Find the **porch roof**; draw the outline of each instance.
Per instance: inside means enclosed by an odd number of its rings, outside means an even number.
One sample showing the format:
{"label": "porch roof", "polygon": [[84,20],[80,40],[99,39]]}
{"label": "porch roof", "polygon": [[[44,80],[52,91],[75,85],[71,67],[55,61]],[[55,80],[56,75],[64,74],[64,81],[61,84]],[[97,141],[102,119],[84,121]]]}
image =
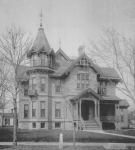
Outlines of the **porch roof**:
{"label": "porch roof", "polygon": [[72,101],[74,101],[78,99],[83,97],[83,95],[87,93],[87,92],[92,94],[93,95],[97,98],[101,100],[103,100],[103,98],[93,90],[90,88],[86,88],[88,89],[85,89],[82,91],[77,95],[70,99]]}
{"label": "porch roof", "polygon": [[102,95],[103,100],[114,101],[120,101],[123,100],[118,97],[114,95],[113,96],[107,95],[103,96]]}

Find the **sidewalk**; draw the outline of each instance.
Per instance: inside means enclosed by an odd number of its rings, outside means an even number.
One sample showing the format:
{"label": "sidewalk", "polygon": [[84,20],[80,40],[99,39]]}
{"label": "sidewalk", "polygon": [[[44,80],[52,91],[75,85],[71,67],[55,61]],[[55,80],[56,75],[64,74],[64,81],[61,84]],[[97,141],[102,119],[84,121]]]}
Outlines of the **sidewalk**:
{"label": "sidewalk", "polygon": [[111,135],[116,136],[124,137],[128,138],[135,139],[135,136],[124,135],[120,134],[111,133],[105,132],[102,130],[82,130],[85,132],[91,132],[98,133]]}
{"label": "sidewalk", "polygon": [[[101,146],[105,147],[109,144],[113,144],[117,145],[118,144],[118,145],[122,144],[126,144],[126,146],[135,146],[135,143],[85,143],[76,142],[75,145],[78,146]],[[41,145],[52,146],[59,145],[59,142],[17,142],[17,145]],[[13,142],[0,142],[0,145],[13,145]],[[63,142],[63,145],[66,146],[73,146],[73,143],[69,142],[71,143],[65,142]]]}

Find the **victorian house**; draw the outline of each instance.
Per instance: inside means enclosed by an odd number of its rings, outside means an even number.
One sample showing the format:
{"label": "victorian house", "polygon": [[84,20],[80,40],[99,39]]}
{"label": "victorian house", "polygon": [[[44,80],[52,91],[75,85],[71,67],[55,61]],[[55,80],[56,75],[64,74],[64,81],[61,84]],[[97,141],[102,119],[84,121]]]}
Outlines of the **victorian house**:
{"label": "victorian house", "polygon": [[38,32],[32,47],[28,52],[27,57],[30,61],[30,66],[22,66],[19,71],[25,73],[19,77],[20,88],[19,99],[19,128],[26,129],[73,129],[73,124],[77,130],[85,130],[102,129],[110,127],[115,128],[120,128],[128,125],[127,113],[127,109],[129,106],[128,102],[117,97],[115,92],[117,83],[121,82],[121,78],[115,70],[111,68],[106,68],[100,67],[92,62],[92,60],[85,54],[83,45],[78,48],[78,57],[72,59],[65,54],[61,48],[56,52],[51,48],[44,32],[44,30],[41,23]]}

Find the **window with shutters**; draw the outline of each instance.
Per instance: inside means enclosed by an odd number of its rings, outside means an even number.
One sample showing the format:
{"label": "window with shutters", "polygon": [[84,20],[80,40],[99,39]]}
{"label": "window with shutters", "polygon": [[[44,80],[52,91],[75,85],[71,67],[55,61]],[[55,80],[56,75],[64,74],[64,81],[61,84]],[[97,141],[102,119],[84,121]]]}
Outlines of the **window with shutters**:
{"label": "window with shutters", "polygon": [[61,117],[61,103],[59,102],[55,102],[55,117]]}
{"label": "window with shutters", "polygon": [[34,77],[31,79],[32,83],[32,89],[33,91],[36,90],[36,77]]}
{"label": "window with shutters", "polygon": [[106,82],[98,82],[98,94],[103,94],[101,95],[106,94]]}
{"label": "window with shutters", "polygon": [[90,83],[89,78],[89,74],[83,73],[79,73],[81,74],[77,74],[77,89],[84,89],[89,87],[89,81]]}
{"label": "window with shutters", "polygon": [[60,84],[60,80],[57,80],[55,84],[55,93],[60,93],[60,88],[61,88]]}
{"label": "window with shutters", "polygon": [[32,102],[32,117],[36,117],[36,102]]}
{"label": "window with shutters", "polygon": [[40,105],[41,103],[40,109],[41,107],[41,115],[40,113],[41,117],[45,117],[45,101],[41,101]]}
{"label": "window with shutters", "polygon": [[24,118],[28,118],[29,114],[29,104],[24,104]]}
{"label": "window with shutters", "polygon": [[45,77],[41,77],[40,85],[40,89],[41,91],[45,91]]}

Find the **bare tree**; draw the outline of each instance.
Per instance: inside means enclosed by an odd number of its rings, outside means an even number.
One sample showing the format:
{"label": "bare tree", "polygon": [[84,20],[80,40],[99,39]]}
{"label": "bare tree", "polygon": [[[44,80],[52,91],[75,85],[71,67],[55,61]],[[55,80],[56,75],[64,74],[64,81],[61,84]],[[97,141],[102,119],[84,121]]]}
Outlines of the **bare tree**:
{"label": "bare tree", "polygon": [[[119,74],[122,80],[123,86],[117,86],[118,89],[127,96],[135,102],[135,38],[127,38],[122,34],[117,33],[114,29],[104,29],[103,31],[104,35],[101,38],[101,42],[100,40],[99,44],[95,44],[94,42],[90,42],[92,47],[93,48],[89,48],[90,55],[93,60],[96,60],[96,62],[101,64],[101,63],[107,67],[111,68],[115,68]],[[110,82],[112,81],[108,78],[110,81]]]}
{"label": "bare tree", "polygon": [[22,74],[24,73],[22,69],[20,74],[20,69],[22,64],[23,65],[25,61],[26,57],[26,55],[31,46],[32,42],[32,41],[29,35],[27,35],[23,28],[19,27],[15,27],[15,25],[11,25],[11,27],[7,27],[4,34],[0,35],[0,51],[2,59],[6,65],[6,66],[8,69],[8,74],[5,74],[3,70],[1,70],[10,86],[8,86],[8,91],[11,93],[13,101],[14,113],[14,127],[13,140],[13,144],[16,145],[17,145],[17,100],[19,92],[18,75],[24,75]]}

